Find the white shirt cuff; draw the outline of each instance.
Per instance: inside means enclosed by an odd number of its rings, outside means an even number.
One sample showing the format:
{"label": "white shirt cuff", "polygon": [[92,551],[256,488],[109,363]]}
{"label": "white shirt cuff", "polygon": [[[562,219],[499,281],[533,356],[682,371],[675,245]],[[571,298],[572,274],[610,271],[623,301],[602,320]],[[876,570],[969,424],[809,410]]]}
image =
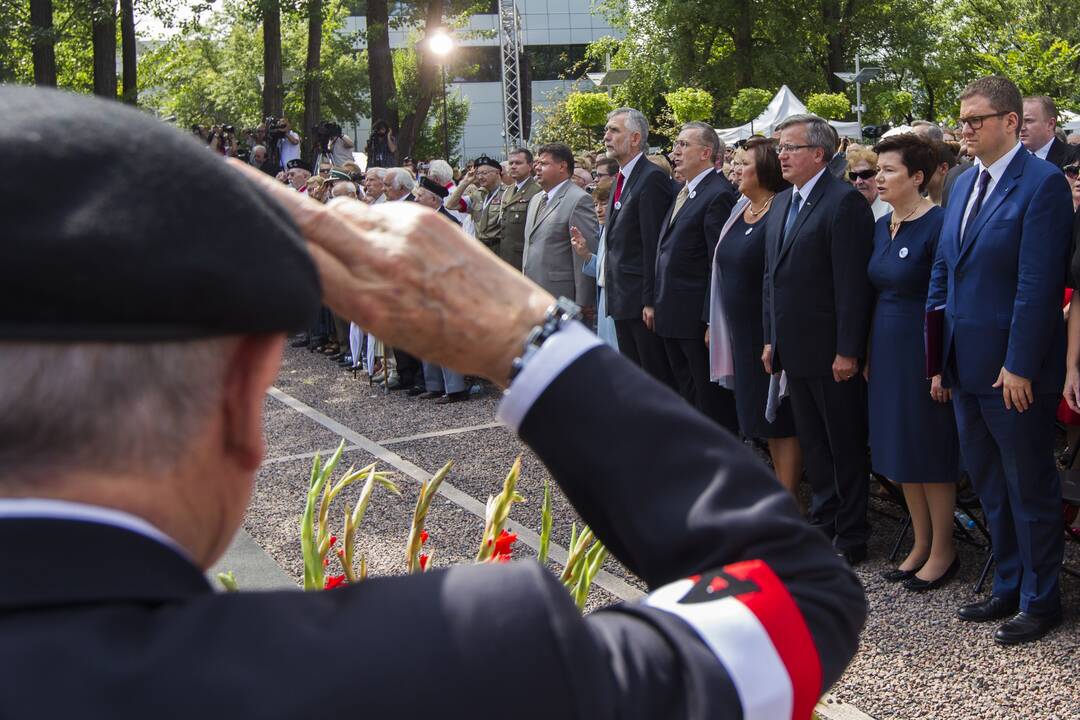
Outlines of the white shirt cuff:
{"label": "white shirt cuff", "polygon": [[505,392],[497,410],[498,419],[517,433],[525,416],[540,395],[566,368],[587,351],[604,343],[578,321],[567,325],[551,336],[529,360]]}

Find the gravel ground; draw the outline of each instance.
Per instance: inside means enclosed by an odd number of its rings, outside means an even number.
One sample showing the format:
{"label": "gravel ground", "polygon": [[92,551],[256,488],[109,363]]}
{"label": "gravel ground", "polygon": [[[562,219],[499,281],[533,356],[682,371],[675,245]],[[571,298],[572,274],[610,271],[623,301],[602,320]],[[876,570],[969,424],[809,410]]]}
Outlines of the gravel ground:
{"label": "gravel ground", "polygon": [[[874,512],[870,559],[856,569],[867,591],[871,611],[858,654],[832,694],[837,698],[880,720],[993,718],[997,720],[1080,719],[1080,697],[1074,677],[1080,652],[1080,580],[1063,574],[1066,623],[1040,644],[1018,648],[998,648],[991,639],[995,624],[973,625],[955,619],[954,608],[975,598],[972,588],[985,556],[979,549],[959,544],[963,565],[957,579],[937,592],[918,596],[880,580],[879,572],[892,566],[886,558],[900,523]],[[276,387],[375,441],[492,422],[498,398],[493,390],[468,402],[439,406],[373,388],[307,350],[289,349]],[[538,531],[546,468],[508,430],[496,428],[394,443],[390,449],[431,473],[450,458],[456,463],[448,482],[482,502],[498,489],[515,456],[522,454],[523,468],[519,489],[529,502],[515,506],[512,518]],[[302,574],[298,530],[311,460],[287,460],[266,465],[260,472],[244,527],[299,584]],[[403,498],[377,490],[361,528],[360,551],[366,553],[372,574],[403,574],[404,546],[419,484],[407,476],[398,476]],[[447,500],[436,497],[427,522],[435,566],[467,562],[473,557],[483,521]],[[270,398],[265,406],[269,459],[336,447],[339,438],[325,428]],[[581,522],[558,489],[554,493],[554,541],[566,546],[571,522]],[[595,587],[588,603],[590,610],[615,602],[615,596]],[[330,515],[338,524],[345,505],[353,503],[360,488],[348,490]],[[641,588],[641,582],[611,559],[605,568]],[[348,452],[344,462],[361,466],[374,459],[362,451]],[[1080,569],[1080,545],[1067,546],[1067,563]],[[514,555],[525,558],[534,553],[519,542]]]}

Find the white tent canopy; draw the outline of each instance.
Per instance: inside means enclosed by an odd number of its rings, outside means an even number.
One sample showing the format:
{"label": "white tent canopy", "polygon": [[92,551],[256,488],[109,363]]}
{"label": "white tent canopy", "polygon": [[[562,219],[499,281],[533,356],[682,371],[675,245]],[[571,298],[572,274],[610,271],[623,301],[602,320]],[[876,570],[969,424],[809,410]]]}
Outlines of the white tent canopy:
{"label": "white tent canopy", "polygon": [[[751,122],[737,127],[717,130],[718,135],[726,144],[732,144],[737,141],[747,139],[756,134],[768,136],[772,134],[775,126],[792,115],[807,113],[807,108],[785,84],[780,89],[761,114]],[[849,122],[829,121],[840,136],[859,138],[861,134],[858,122]]]}
{"label": "white tent canopy", "polygon": [[1061,110],[1059,114],[1059,127],[1067,131],[1073,131],[1080,130],[1080,115],[1067,110]]}

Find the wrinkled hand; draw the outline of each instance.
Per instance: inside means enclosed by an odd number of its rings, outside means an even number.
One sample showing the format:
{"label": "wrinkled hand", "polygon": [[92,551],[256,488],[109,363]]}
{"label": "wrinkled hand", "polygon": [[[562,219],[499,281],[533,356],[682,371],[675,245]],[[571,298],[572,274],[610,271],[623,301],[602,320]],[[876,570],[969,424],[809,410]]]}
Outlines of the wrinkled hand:
{"label": "wrinkled hand", "polygon": [[1080,368],[1074,365],[1067,369],[1067,371],[1063,395],[1069,407],[1075,412],[1080,412]]}
{"label": "wrinkled hand", "polygon": [[645,325],[650,331],[654,331],[655,315],[655,309],[651,306],[644,306],[642,312],[642,318]]}
{"label": "wrinkled hand", "polygon": [[858,363],[857,358],[842,356],[838,354],[835,358],[832,367],[834,381],[838,383],[849,380],[855,376],[858,371]]}
{"label": "wrinkled hand", "polygon": [[707,347],[711,346],[710,345],[710,329],[708,325],[705,330],[704,337],[704,341]]}
{"label": "wrinkled hand", "polygon": [[766,344],[763,349],[761,358],[766,373],[770,375],[774,374],[772,367],[772,344]]}
{"label": "wrinkled hand", "polygon": [[574,251],[580,258],[587,259],[592,254],[588,247],[586,240],[580,231],[576,226],[570,226],[570,241]]}
{"label": "wrinkled hand", "polygon": [[553,297],[462,231],[417,203],[390,203],[374,206],[346,200],[323,205],[287,189],[245,162],[228,162],[289,212],[302,233],[320,276],[324,301],[331,309],[393,346],[459,372],[481,375],[505,387],[513,359],[521,354],[524,340],[531,328],[541,322]]}
{"label": "wrinkled hand", "polygon": [[942,386],[942,376],[939,374],[933,377],[931,383],[931,388],[930,393],[933,400],[943,403],[948,402],[951,398],[951,390]]}
{"label": "wrinkled hand", "polygon": [[1003,367],[1000,372],[997,381],[993,384],[993,388],[1001,388],[1006,409],[1016,409],[1019,413],[1028,410],[1033,400],[1032,384],[1030,380],[1013,374]]}

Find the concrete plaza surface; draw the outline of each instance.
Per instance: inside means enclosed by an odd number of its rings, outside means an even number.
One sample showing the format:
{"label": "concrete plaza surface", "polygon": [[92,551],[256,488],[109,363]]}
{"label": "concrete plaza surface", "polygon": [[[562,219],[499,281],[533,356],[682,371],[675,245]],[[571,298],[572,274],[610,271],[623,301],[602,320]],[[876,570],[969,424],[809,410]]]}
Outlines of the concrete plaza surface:
{"label": "concrete plaza surface", "polygon": [[[366,554],[371,575],[404,574],[404,547],[420,482],[450,459],[456,463],[428,516],[429,550],[435,567],[472,561],[483,526],[483,504],[488,496],[498,492],[509,466],[520,453],[523,461],[519,490],[528,502],[513,506],[510,529],[520,534],[514,557],[527,558],[536,556],[546,469],[514,435],[494,420],[498,396],[493,389],[466,402],[441,406],[369,386],[325,358],[302,349],[288,349],[280,375],[266,400],[267,458],[260,471],[241,535],[215,569],[233,570],[242,589],[298,586],[302,577],[299,525],[314,452],[329,455],[343,438],[348,448],[340,468],[377,461],[381,469],[394,471],[403,495],[399,498],[377,488],[359,532],[358,552]],[[894,518],[871,512],[874,527],[869,560],[856,568],[867,592],[871,612],[855,660],[819,711],[823,718],[860,717],[914,719],[934,718],[1061,719],[1080,717],[1080,692],[1075,679],[1080,655],[1080,580],[1063,574],[1066,623],[1040,643],[1018,648],[999,648],[992,642],[993,625],[973,625],[956,620],[954,608],[977,597],[971,590],[985,556],[981,549],[959,544],[963,567],[955,581],[935,592],[919,596],[880,579],[880,572],[891,566],[886,557],[899,526]],[[645,586],[610,557],[588,601],[588,609],[642,597]],[[560,492],[553,487],[554,524],[552,570],[564,559],[572,522],[581,522]],[[344,492],[331,511],[331,522],[340,526],[345,507],[355,504],[359,487]],[[1067,549],[1066,562],[1080,569],[1080,552],[1075,544]]]}

